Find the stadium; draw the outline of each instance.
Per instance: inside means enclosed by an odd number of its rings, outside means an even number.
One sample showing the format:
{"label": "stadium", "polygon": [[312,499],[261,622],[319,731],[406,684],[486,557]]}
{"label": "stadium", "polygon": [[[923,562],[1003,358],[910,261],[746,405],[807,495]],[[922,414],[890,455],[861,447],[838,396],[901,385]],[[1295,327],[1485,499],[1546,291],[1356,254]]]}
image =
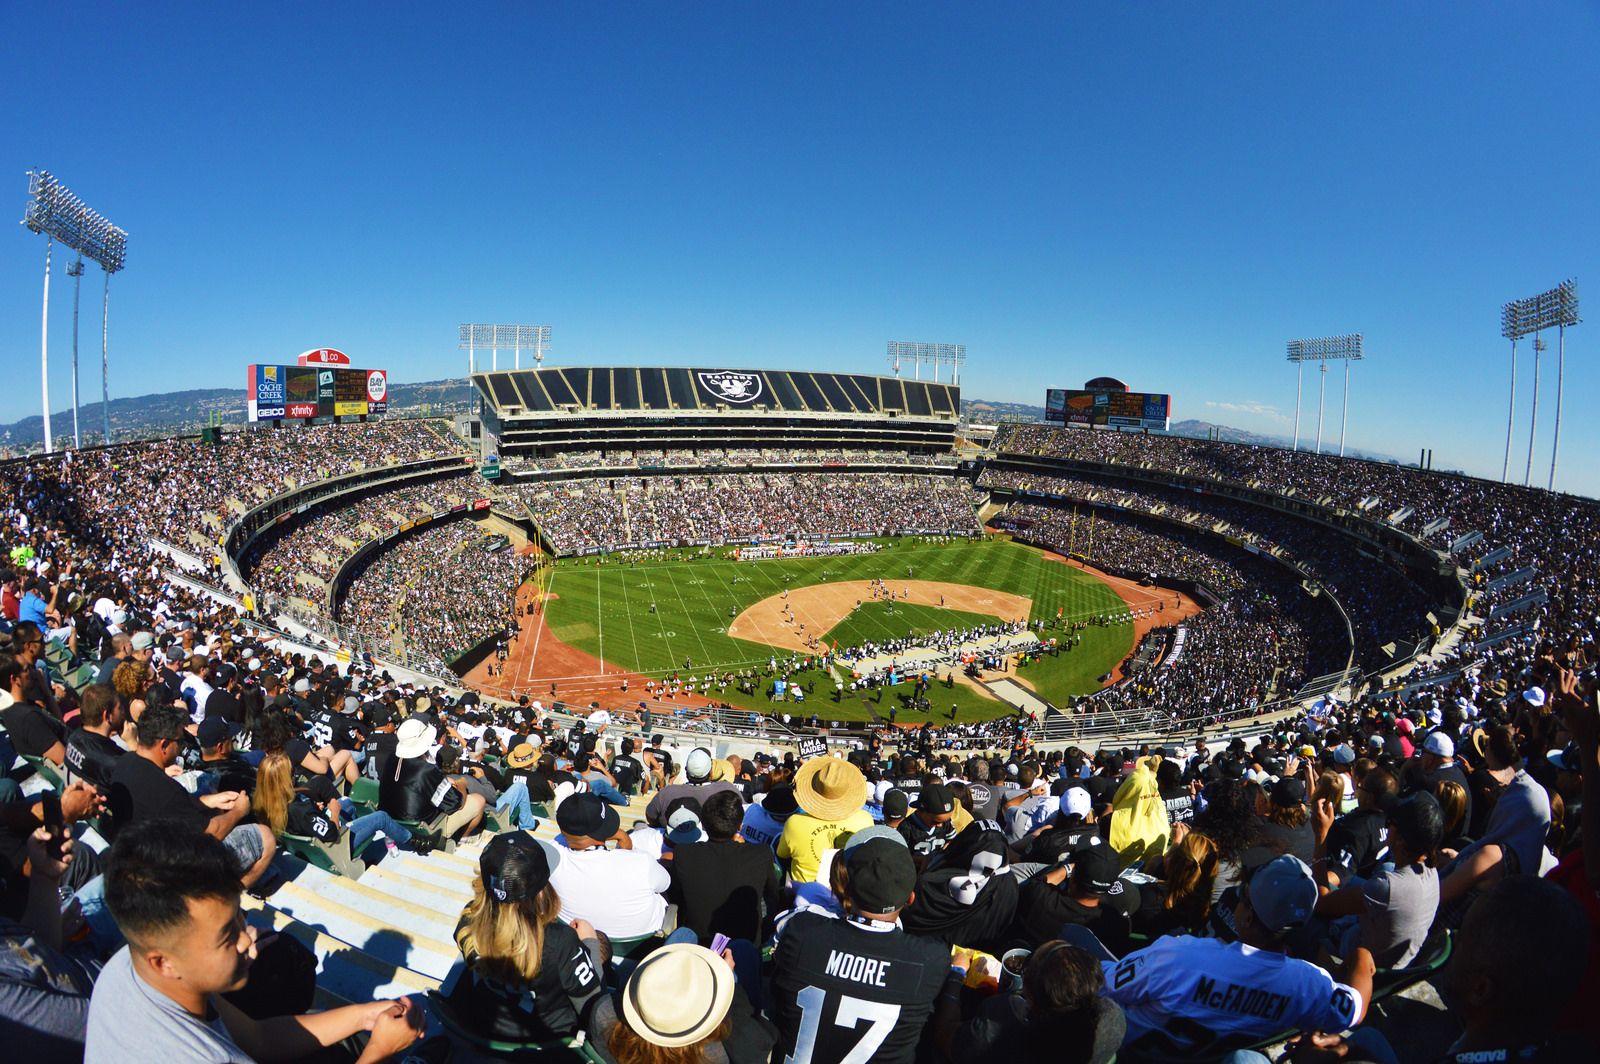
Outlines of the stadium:
{"label": "stadium", "polygon": [[1456,5],[1444,36],[1431,9],[1198,5],[489,6],[168,12],[160,5],[8,8],[16,204],[0,278],[0,616],[0,1045],[14,1064],[1460,1064],[1600,1061],[1600,441],[1576,279],[1596,258],[1594,109],[1548,105],[1600,95],[1593,14]]}
{"label": "stadium", "polygon": [[[564,759],[590,747],[635,762],[615,741],[656,739],[678,765],[696,747],[754,777],[784,757],[842,756],[914,794],[922,781],[970,777],[973,756],[1016,765],[1123,767],[1162,749],[1202,782],[1211,768],[1269,780],[1311,735],[1310,758],[1337,772],[1344,754],[1441,728],[1468,749],[1497,715],[1528,712],[1543,668],[1582,647],[1551,642],[1597,613],[1590,548],[1600,533],[1600,507],[1589,500],[1370,461],[1066,424],[1005,424],[990,436],[961,421],[959,387],[890,377],[759,370],[583,367],[477,373],[476,417],[391,419],[372,409],[330,417],[314,401],[292,420],[264,400],[249,428],[12,460],[2,468],[11,503],[5,548],[52,603],[42,662],[67,720],[107,675],[126,686],[111,633],[159,632],[153,677],[223,693],[235,751],[270,748],[264,696],[303,708],[307,738],[330,756],[361,749],[388,708],[437,720],[470,757],[505,771],[518,755],[495,736],[535,734]],[[321,1005],[452,986],[451,905],[463,903],[486,838],[529,817],[495,790],[484,833],[452,840],[445,817],[406,825],[434,843],[368,864],[356,849],[281,830],[247,918],[263,931],[283,931],[317,958]],[[57,765],[18,722],[11,737],[30,793],[93,778],[71,752]],[[1450,930],[1439,927],[1389,979],[1389,992],[1414,993],[1449,952]],[[494,1054],[495,1046],[436,995],[431,1024],[460,1051]],[[352,768],[340,784],[353,815],[380,815],[378,785]],[[530,805],[535,837],[556,838],[559,790]],[[571,777],[642,813],[644,797],[621,794],[573,765]],[[166,492],[147,491],[129,471],[158,469]]]}

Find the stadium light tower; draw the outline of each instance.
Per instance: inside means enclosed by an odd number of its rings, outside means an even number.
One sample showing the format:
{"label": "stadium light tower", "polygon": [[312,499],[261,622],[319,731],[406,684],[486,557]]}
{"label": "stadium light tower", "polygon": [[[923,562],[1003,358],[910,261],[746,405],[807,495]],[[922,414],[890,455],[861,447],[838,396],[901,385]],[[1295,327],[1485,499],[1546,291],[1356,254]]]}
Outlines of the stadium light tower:
{"label": "stadium light tower", "polygon": [[491,370],[498,370],[498,351],[505,348],[514,351],[514,367],[520,369],[520,353],[524,348],[534,351],[536,364],[542,364],[545,350],[550,340],[551,327],[547,325],[516,325],[460,324],[458,348],[469,352],[469,375],[476,372],[475,354],[477,350],[486,348],[491,351]]}
{"label": "stadium light tower", "polygon": [[[81,200],[45,170],[27,171],[29,182],[29,199],[22,222],[30,231],[48,236],[41,321],[41,392],[44,427],[44,448],[47,454],[53,450],[48,384],[48,307],[50,268],[53,243],[57,241],[101,266],[106,273],[105,304],[103,312],[103,347],[102,384],[106,442],[110,441],[107,358],[109,278],[125,266],[127,233],[87,207]],[[76,386],[74,382],[74,418],[76,435]]]}
{"label": "stadium light tower", "polygon": [[1505,303],[1502,308],[1502,335],[1512,343],[1512,371],[1505,456],[1503,461],[1502,482],[1508,481],[1509,462],[1514,425],[1516,373],[1516,342],[1523,337],[1533,334],[1535,355],[1534,390],[1530,421],[1528,453],[1523,485],[1530,485],[1535,439],[1539,386],[1540,354],[1545,347],[1540,332],[1550,328],[1558,329],[1558,386],[1551,466],[1546,489],[1553,491],[1558,461],[1564,378],[1564,341],[1566,328],[1581,322],[1575,280],[1569,279],[1556,287],[1538,295]]}
{"label": "stadium light tower", "polygon": [[933,382],[938,383],[940,366],[949,366],[951,370],[951,384],[959,384],[960,368],[965,364],[966,358],[965,346],[961,344],[940,344],[913,342],[888,341],[888,359],[898,378],[903,360],[911,361],[914,368],[914,379],[920,380],[920,370],[925,361],[933,367]]}
{"label": "stadium light tower", "polygon": [[1289,341],[1287,345],[1287,360],[1297,365],[1297,390],[1294,449],[1298,451],[1299,422],[1303,365],[1307,362],[1318,362],[1320,371],[1318,419],[1316,453],[1321,453],[1325,382],[1328,361],[1339,360],[1344,362],[1344,393],[1340,437],[1339,456],[1344,456],[1348,407],[1350,362],[1364,359],[1363,334],[1346,335]]}
{"label": "stadium light tower", "polygon": [[74,279],[72,369],[73,421],[74,448],[81,448],[81,434],[79,420],[78,351],[79,331],[79,312],[81,288],[81,278],[84,271],[81,254],[65,272]]}

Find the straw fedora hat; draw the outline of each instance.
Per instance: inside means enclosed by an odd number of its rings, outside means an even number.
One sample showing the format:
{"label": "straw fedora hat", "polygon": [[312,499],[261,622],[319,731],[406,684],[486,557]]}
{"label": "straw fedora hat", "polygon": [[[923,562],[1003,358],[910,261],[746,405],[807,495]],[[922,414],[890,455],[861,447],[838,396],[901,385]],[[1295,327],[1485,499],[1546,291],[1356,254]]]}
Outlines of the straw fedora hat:
{"label": "straw fedora hat", "polygon": [[513,769],[524,769],[534,764],[538,756],[535,747],[526,742],[518,745],[511,750],[507,756],[507,764]]}
{"label": "straw fedora hat", "polygon": [[729,1010],[735,986],[733,973],[724,960],[705,947],[691,943],[675,943],[656,950],[642,962],[628,981],[623,997],[623,1015],[629,1027],[644,1040],[663,1047],[680,1047],[698,1043],[718,1028]]}
{"label": "straw fedora hat", "polygon": [[841,759],[829,757],[817,757],[802,765],[794,780],[795,794],[802,811],[818,820],[839,821],[865,807],[869,787],[864,777],[856,766]]}

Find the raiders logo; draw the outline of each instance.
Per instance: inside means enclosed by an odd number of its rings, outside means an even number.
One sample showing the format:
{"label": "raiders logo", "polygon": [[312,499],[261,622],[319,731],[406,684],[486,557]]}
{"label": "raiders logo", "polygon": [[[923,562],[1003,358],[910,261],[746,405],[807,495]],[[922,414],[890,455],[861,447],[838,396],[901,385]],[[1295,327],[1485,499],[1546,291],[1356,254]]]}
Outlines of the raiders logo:
{"label": "raiders logo", "polygon": [[721,399],[731,402],[744,404],[752,402],[762,394],[763,387],[762,380],[756,373],[725,371],[707,372],[703,371],[698,373],[699,380],[705,389]]}

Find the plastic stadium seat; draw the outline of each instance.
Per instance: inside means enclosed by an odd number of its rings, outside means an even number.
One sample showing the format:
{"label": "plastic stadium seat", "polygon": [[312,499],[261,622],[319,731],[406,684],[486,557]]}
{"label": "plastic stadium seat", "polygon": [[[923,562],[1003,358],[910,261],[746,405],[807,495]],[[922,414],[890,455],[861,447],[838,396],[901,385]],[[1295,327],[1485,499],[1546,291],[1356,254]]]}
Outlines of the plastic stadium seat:
{"label": "plastic stadium seat", "polygon": [[310,837],[284,832],[278,836],[280,843],[284,849],[317,868],[354,880],[359,878],[365,868],[364,862],[351,853],[349,832],[342,834],[338,842],[330,844]]}
{"label": "plastic stadium seat", "polygon": [[488,1038],[472,1030],[457,1018],[442,995],[435,990],[427,994],[430,1009],[452,1040],[466,1044],[486,1055],[517,1061],[563,1061],[600,1063],[603,1059],[580,1038],[541,1042],[507,1042]]}
{"label": "plastic stadium seat", "polygon": [[56,766],[43,757],[28,755],[21,755],[24,761],[34,769],[40,777],[56,791],[61,793],[65,788],[65,783]]}
{"label": "plastic stadium seat", "polygon": [[379,785],[377,781],[362,775],[351,785],[348,796],[356,805],[364,807],[366,812],[376,811],[379,799]]}

